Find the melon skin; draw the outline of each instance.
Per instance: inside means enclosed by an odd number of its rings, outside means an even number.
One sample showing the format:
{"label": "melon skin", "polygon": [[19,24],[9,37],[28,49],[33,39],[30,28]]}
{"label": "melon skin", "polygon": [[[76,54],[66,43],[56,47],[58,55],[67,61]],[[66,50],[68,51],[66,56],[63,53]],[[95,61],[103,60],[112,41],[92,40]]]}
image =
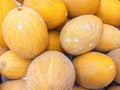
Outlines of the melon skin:
{"label": "melon skin", "polygon": [[93,15],[82,15],[84,16],[80,16],[73,19],[68,22],[63,28],[60,34],[60,42],[63,49],[68,53],[72,55],[78,55],[83,54],[89,51],[90,51],[95,48],[98,43],[99,43],[103,33],[103,24],[101,19]]}
{"label": "melon skin", "polygon": [[6,17],[3,23],[3,25],[2,32],[5,40],[8,46],[11,50],[12,51],[22,58],[25,59],[32,59],[39,55],[41,53],[46,49],[48,41],[48,33],[46,25],[44,21],[38,13],[32,9],[25,7],[18,7],[20,8],[16,8],[11,11]]}
{"label": "melon skin", "polygon": [[30,90],[72,90],[73,84],[74,86],[75,77],[75,73],[74,68],[71,62],[65,55],[60,52],[56,51],[47,51],[45,52],[36,58],[35,58],[31,64],[28,69],[27,76],[27,89]]}

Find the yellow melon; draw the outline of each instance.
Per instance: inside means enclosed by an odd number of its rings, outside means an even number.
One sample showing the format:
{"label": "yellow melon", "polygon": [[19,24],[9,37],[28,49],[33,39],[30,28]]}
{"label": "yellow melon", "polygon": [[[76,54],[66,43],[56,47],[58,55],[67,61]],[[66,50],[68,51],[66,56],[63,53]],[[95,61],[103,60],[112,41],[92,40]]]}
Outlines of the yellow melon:
{"label": "yellow melon", "polygon": [[100,1],[98,0],[60,0],[63,1],[66,5],[67,7],[69,12],[69,16],[72,18],[82,15],[89,14],[94,14],[98,11],[100,3]]}
{"label": "yellow melon", "polygon": [[120,90],[120,86],[118,85],[114,86],[110,86],[107,90]]}
{"label": "yellow melon", "polygon": [[103,33],[103,24],[101,20],[102,19],[100,19],[97,17],[93,15],[82,15],[84,16],[80,16],[73,19],[68,22],[63,28],[60,34],[60,41],[61,45],[65,51],[69,53],[70,54],[75,55],[79,55],[87,52],[91,50],[96,47],[96,46],[99,42]]}
{"label": "yellow melon", "polygon": [[60,43],[60,38],[59,40],[60,36],[60,33],[58,31],[54,30],[50,31],[48,33],[48,45],[47,50],[55,50],[63,52],[64,51],[61,46]]}
{"label": "yellow melon", "polygon": [[21,79],[22,80],[17,80],[9,81],[5,82],[0,85],[0,90],[27,90],[26,85],[26,81]]}
{"label": "yellow melon", "polygon": [[3,35],[7,44],[11,50],[17,54],[19,56],[25,59],[32,59],[39,55],[41,53],[46,49],[48,41],[48,32],[45,24],[43,20],[39,14],[35,11],[29,8],[25,7],[18,7],[20,8],[16,8],[11,11],[6,17],[3,23],[3,30],[2,28]]}
{"label": "yellow melon", "polygon": [[27,89],[30,90],[71,90],[73,86],[75,79],[75,73],[74,68],[70,60],[63,54],[57,51],[49,51],[45,52],[33,60],[33,61],[29,67],[27,73]]}
{"label": "yellow melon", "polygon": [[114,26],[120,26],[120,18],[119,20],[120,14],[120,1],[118,0],[100,0],[101,2],[100,8],[99,9],[97,13],[97,17],[98,16],[102,19],[104,23],[113,25]]}
{"label": "yellow melon", "polygon": [[116,27],[106,24],[104,24],[104,31],[101,39],[99,43],[96,47],[95,50],[96,50],[100,52],[104,52],[111,51],[112,50],[120,47],[120,33],[119,29],[116,28]]}
{"label": "yellow melon", "polygon": [[24,6],[26,6],[34,9],[39,12],[39,13],[43,18],[45,21],[47,25],[49,30],[54,29],[59,26],[63,23],[64,23],[65,19],[66,21],[67,15],[67,9],[64,3],[58,0],[25,0],[24,2]]}
{"label": "yellow melon", "polygon": [[73,87],[73,89],[71,90],[89,90],[81,87],[80,87]]}
{"label": "yellow melon", "polygon": [[17,6],[14,1],[15,0],[0,0],[0,46],[7,47],[7,46],[4,40],[2,32],[2,24],[4,19],[9,12],[10,11],[14,8],[17,7]]}
{"label": "yellow melon", "polygon": [[114,81],[118,83],[119,85],[120,83],[120,48],[116,49],[115,49],[109,52],[107,55],[111,57],[115,63],[116,64],[117,70],[116,76]]}
{"label": "yellow melon", "polygon": [[0,56],[0,73],[7,78],[12,79],[17,79],[25,77],[26,75],[27,70],[29,65],[30,65],[31,61],[32,60],[28,60],[22,59],[12,52],[10,51],[5,52],[3,55]]}
{"label": "yellow melon", "polygon": [[73,64],[75,68],[76,74],[76,83],[80,85],[85,88],[92,89],[99,89],[104,87],[110,84],[113,80],[116,74],[116,67],[114,63],[111,58],[106,55],[102,54],[103,53],[93,52],[89,52],[85,54],[84,54],[80,56],[79,56],[73,60]]}
{"label": "yellow melon", "polygon": [[0,56],[8,50],[8,48],[0,46]]}

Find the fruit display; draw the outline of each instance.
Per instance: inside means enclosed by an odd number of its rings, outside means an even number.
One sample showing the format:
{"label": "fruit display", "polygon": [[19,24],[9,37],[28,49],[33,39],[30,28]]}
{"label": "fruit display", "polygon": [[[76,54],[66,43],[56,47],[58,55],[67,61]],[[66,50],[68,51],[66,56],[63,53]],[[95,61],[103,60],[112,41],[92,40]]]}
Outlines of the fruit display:
{"label": "fruit display", "polygon": [[120,90],[120,0],[1,0],[0,7],[0,90]]}

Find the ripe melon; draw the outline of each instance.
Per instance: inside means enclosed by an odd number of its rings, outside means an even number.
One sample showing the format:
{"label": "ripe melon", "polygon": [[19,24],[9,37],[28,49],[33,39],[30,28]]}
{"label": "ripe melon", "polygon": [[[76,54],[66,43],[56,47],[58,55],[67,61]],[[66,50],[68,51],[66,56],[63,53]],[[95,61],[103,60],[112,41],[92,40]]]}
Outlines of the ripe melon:
{"label": "ripe melon", "polygon": [[100,0],[60,0],[63,1],[66,5],[67,7],[69,12],[69,16],[72,18],[82,15],[89,14],[94,14],[98,11],[100,4]]}
{"label": "ripe melon", "polygon": [[118,85],[114,86],[110,86],[107,90],[120,90],[120,86]]}
{"label": "ripe melon", "polygon": [[108,58],[108,56],[101,53],[95,52],[89,52],[87,53],[77,57],[73,60],[73,64],[75,68],[76,74],[76,83],[80,85],[85,88],[92,89],[98,89],[103,88],[108,85],[112,82],[116,74],[116,68],[115,64],[109,56]]}
{"label": "ripe melon", "polygon": [[60,43],[60,38],[59,40],[60,36],[60,33],[58,31],[54,30],[50,31],[48,33],[48,45],[47,50],[55,50],[63,52],[64,51],[61,46]]}
{"label": "ripe melon", "polygon": [[75,79],[75,73],[74,68],[70,60],[63,54],[57,51],[47,51],[45,52],[33,60],[33,61],[29,67],[27,73],[27,89],[30,90],[71,90],[73,87]]}
{"label": "ripe melon", "polygon": [[61,25],[66,20],[67,16],[67,9],[64,3],[59,0],[24,0],[24,4],[23,5],[27,7],[33,8],[34,9],[38,12],[40,12],[38,13],[42,16],[46,23],[49,30],[54,29]]}
{"label": "ripe melon", "polygon": [[60,34],[60,41],[61,45],[65,51],[69,53],[70,54],[75,55],[79,55],[87,52],[91,50],[96,47],[96,46],[99,42],[103,33],[103,24],[101,20],[102,19],[100,19],[97,17],[93,15],[82,15],[84,16],[80,16],[73,19],[68,22],[63,28]]}
{"label": "ripe melon", "polygon": [[98,16],[102,19],[104,23],[113,25],[114,26],[120,26],[120,1],[118,0],[100,0],[101,4],[100,3],[100,7],[97,13],[97,17]]}
{"label": "ripe melon", "polygon": [[119,84],[120,84],[120,48],[116,48],[118,49],[115,49],[109,52],[107,55],[111,57],[115,63],[117,68],[117,71],[116,76],[114,81]]}
{"label": "ripe melon", "polygon": [[7,46],[4,40],[2,32],[2,24],[4,19],[9,12],[10,11],[14,8],[17,7],[17,6],[14,1],[15,0],[0,0],[0,46],[7,47]]}
{"label": "ripe melon", "polygon": [[120,47],[120,33],[119,29],[116,28],[116,27],[106,24],[104,24],[104,31],[101,39],[99,43],[96,47],[95,50],[96,50],[100,52],[104,52],[111,51],[112,50]]}
{"label": "ripe melon", "polygon": [[89,90],[81,87],[73,87],[73,90]]}
{"label": "ripe melon", "polygon": [[8,49],[8,48],[0,46],[0,56],[5,53]]}
{"label": "ripe melon", "polygon": [[22,80],[17,80],[9,81],[5,82],[0,85],[0,90],[27,90],[26,85],[26,81],[21,79]]}
{"label": "ripe melon", "polygon": [[3,23],[3,27],[2,29],[3,35],[7,44],[11,50],[19,56],[25,59],[32,59],[39,55],[41,53],[47,48],[48,38],[48,33],[45,23],[39,14],[35,11],[29,8],[25,7],[20,7],[13,9],[6,17]]}
{"label": "ripe melon", "polygon": [[17,79],[25,77],[26,75],[27,70],[29,65],[30,65],[31,61],[32,60],[26,60],[19,57],[17,55],[10,51],[5,52],[3,55],[0,56],[0,73],[7,78],[12,79]]}

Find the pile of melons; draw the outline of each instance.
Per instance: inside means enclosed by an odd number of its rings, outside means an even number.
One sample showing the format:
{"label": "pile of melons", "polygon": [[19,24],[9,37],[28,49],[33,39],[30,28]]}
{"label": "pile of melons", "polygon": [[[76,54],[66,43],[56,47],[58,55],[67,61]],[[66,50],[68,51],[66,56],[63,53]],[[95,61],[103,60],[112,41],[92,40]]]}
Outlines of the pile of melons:
{"label": "pile of melons", "polygon": [[0,84],[0,90],[120,90],[120,32],[119,28],[120,24],[120,0],[0,0],[0,73],[2,77],[9,79],[9,80]]}

